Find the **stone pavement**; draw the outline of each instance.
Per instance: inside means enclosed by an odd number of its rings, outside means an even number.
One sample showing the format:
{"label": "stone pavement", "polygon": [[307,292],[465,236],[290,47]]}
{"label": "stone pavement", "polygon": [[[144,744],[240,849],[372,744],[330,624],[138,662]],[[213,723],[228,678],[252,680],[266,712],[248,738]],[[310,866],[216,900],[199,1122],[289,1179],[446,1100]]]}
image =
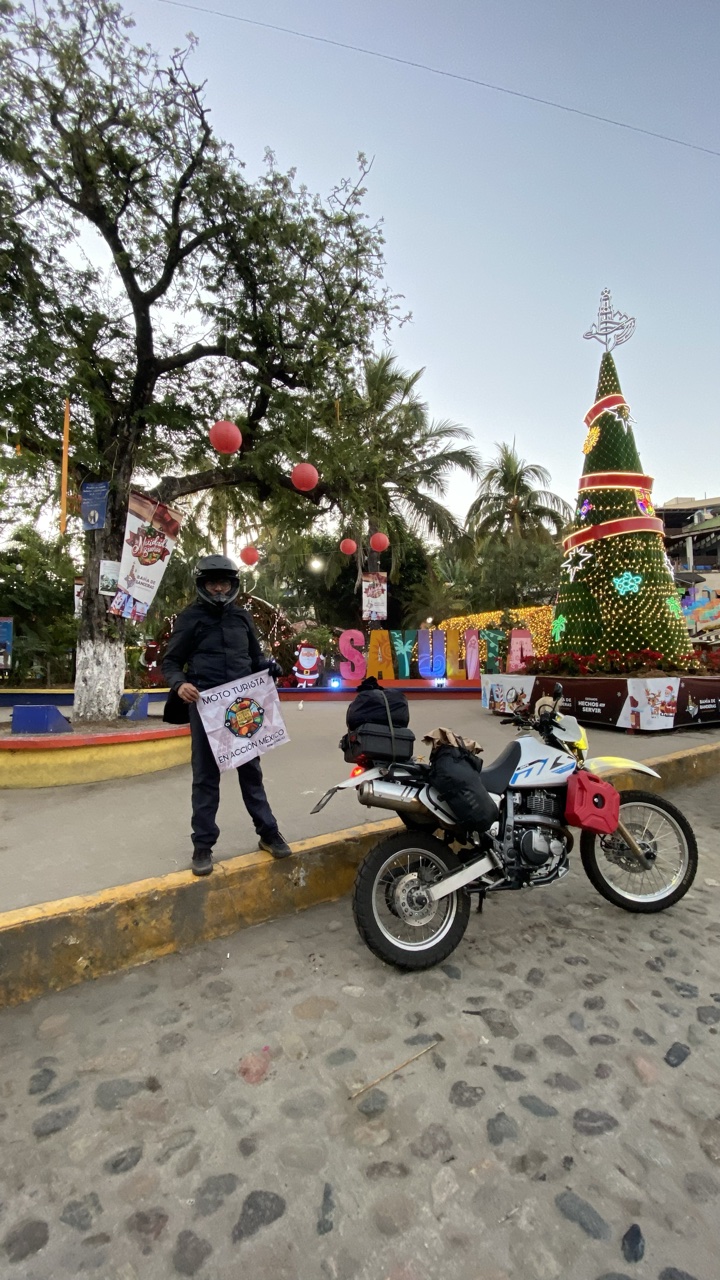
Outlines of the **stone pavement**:
{"label": "stone pavement", "polygon": [[[0,878],[0,912],[161,875],[188,867],[190,855],[190,766],[125,779],[75,786],[0,792],[0,870],[7,859],[12,869]],[[266,755],[263,761],[268,793],[285,837],[292,841],[388,817],[387,811],[360,807],[354,794],[340,794],[317,816],[309,811],[325,791],[350,773],[337,747],[345,723],[346,703],[287,703],[282,707],[292,742]],[[478,700],[423,699],[411,701],[411,724],[418,738],[441,723],[482,742],[489,763],[511,742],[515,731],[481,709]],[[612,731],[590,731],[591,754],[621,755],[638,760],[720,742],[720,729],[703,729],[673,734],[657,733],[632,736]],[[255,835],[241,802],[234,771],[222,778],[219,823],[221,834],[215,853],[220,860],[257,849]]]}
{"label": "stone pavement", "polygon": [[[218,1280],[590,1280],[716,1280],[720,1197],[720,972],[720,793],[708,782],[675,797],[695,825],[702,856],[696,887],[669,913],[639,918],[617,910],[596,895],[576,861],[571,876],[550,890],[500,895],[472,918],[465,941],[444,966],[420,975],[402,975],[374,959],[355,934],[347,899],[1,1013],[2,1071],[0,1086],[0,1275],[28,1280],[168,1280],[179,1275]],[[427,1053],[355,1099],[348,1096],[429,1045]]]}

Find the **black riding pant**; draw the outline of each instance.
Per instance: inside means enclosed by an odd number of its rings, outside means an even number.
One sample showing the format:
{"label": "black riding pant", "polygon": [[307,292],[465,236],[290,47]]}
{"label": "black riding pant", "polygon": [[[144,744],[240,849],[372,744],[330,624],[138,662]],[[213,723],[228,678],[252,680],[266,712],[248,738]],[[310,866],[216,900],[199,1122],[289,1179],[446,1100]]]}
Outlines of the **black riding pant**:
{"label": "black riding pant", "polygon": [[[219,804],[220,774],[196,706],[191,703],[190,710],[192,782],[192,840],[195,850],[212,850],[219,835],[216,817]],[[269,840],[277,836],[278,825],[271,809],[265,792],[260,762],[256,757],[236,769],[244,804],[260,837]]]}

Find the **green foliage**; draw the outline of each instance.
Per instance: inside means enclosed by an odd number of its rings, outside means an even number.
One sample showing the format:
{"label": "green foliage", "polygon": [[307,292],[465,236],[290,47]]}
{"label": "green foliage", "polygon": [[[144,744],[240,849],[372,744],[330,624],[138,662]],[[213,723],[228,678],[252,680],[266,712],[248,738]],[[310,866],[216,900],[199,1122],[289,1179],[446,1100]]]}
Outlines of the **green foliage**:
{"label": "green foliage", "polygon": [[550,482],[550,475],[543,466],[528,463],[518,455],[514,445],[504,443],[496,445],[496,457],[481,467],[478,493],[468,512],[466,526],[470,534],[481,541],[489,537],[501,537],[512,534],[518,537],[550,531],[557,535],[571,517],[571,510],[566,502],[546,487]]}
{"label": "green foliage", "polygon": [[556,595],[563,554],[557,544],[548,538],[508,536],[504,539],[489,539],[481,552],[479,592],[483,609],[512,608],[527,605],[551,603]]}
{"label": "green foliage", "polygon": [[74,617],[73,583],[78,571],[67,549],[67,539],[46,540],[34,527],[24,526],[17,529],[11,541],[0,547],[0,615],[14,617],[13,667],[6,677],[9,683],[24,683],[35,678],[51,684],[58,681],[66,684],[72,676],[72,653],[77,627]]}
{"label": "green foliage", "polygon": [[[396,303],[382,284],[382,236],[362,212],[366,163],[361,159],[358,181],[341,181],[325,200],[313,195],[277,168],[270,153],[263,177],[249,184],[234,153],[213,131],[203,89],[188,72],[192,48],[176,51],[164,66],[151,48],[133,45],[122,8],[109,0],[65,0],[57,7],[27,2],[0,6],[0,403],[10,442],[0,450],[4,468],[31,475],[60,465],[63,397],[72,398],[71,486],[89,478],[111,480],[107,528],[87,534],[83,637],[92,638],[115,628],[97,595],[97,561],[118,558],[131,479],[170,503],[204,491],[239,485],[252,503],[266,501],[283,488],[297,504],[333,505],[333,493],[303,499],[292,490],[288,472],[301,452],[312,452],[313,407],[347,379],[353,363],[396,315]],[[242,454],[222,461],[208,445],[207,428],[219,416],[235,417],[244,435]]]}
{"label": "green foliage", "polygon": [[[342,522],[342,530],[362,545],[374,530],[386,531],[391,540],[391,573],[395,578],[399,553],[409,538],[428,534],[446,543],[457,538],[461,530],[444,502],[448,478],[455,468],[475,477],[480,463],[473,449],[468,446],[469,431],[448,421],[433,421],[417,389],[423,370],[409,373],[401,369],[390,352],[365,358],[359,378],[352,371],[339,388],[336,397],[320,405],[313,423],[313,461],[323,475],[322,487],[331,495]],[[302,428],[298,431],[298,451],[302,446]]]}

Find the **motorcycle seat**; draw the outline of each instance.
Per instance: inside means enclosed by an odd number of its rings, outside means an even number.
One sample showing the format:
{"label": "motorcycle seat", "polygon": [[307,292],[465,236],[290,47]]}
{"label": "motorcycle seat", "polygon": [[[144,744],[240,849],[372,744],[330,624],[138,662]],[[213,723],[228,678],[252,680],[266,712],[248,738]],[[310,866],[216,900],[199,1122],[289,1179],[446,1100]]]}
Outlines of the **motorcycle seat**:
{"label": "motorcycle seat", "polygon": [[504,792],[510,781],[521,758],[521,750],[519,742],[515,741],[510,744],[492,764],[487,767],[483,767],[480,777],[486,789],[493,794],[498,795]]}

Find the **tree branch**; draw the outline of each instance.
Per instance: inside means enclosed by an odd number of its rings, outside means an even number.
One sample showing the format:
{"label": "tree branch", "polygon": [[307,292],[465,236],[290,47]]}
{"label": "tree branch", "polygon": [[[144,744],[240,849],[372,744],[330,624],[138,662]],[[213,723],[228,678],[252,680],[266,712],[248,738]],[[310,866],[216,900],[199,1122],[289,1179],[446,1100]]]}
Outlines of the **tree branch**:
{"label": "tree branch", "polygon": [[171,503],[181,497],[211,489],[243,485],[252,490],[260,501],[268,501],[279,487],[304,498],[317,507],[323,499],[330,496],[321,484],[312,493],[299,495],[288,475],[276,474],[272,481],[261,479],[243,467],[242,462],[231,469],[214,468],[180,477],[163,476],[155,487],[147,491],[149,495],[164,503]]}

